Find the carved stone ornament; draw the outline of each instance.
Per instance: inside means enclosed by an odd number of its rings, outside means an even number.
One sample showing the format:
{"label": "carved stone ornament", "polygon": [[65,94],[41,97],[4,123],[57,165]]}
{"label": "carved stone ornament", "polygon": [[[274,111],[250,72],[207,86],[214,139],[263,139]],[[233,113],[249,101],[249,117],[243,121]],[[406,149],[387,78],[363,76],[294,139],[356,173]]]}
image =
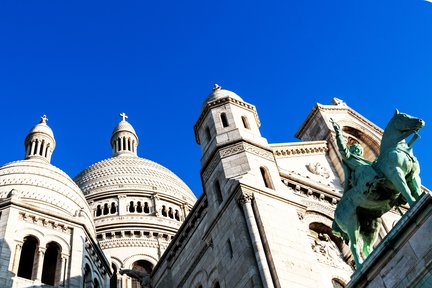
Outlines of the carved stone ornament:
{"label": "carved stone ornament", "polygon": [[307,169],[312,173],[319,176],[323,177],[327,179],[330,177],[330,173],[329,170],[320,163],[318,162],[314,163],[311,163],[307,165],[306,166]]}
{"label": "carved stone ornament", "polygon": [[244,204],[249,203],[254,199],[253,194],[245,193],[244,193],[240,195],[238,199],[238,203],[243,205]]}

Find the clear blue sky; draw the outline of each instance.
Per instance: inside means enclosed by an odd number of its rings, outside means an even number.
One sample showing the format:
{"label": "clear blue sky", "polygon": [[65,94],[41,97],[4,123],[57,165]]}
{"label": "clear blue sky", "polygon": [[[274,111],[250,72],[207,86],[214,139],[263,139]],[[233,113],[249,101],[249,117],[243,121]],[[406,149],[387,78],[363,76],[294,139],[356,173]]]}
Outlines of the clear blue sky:
{"label": "clear blue sky", "polygon": [[37,1],[6,0],[0,2],[0,87],[2,126],[0,145],[0,164],[24,158],[24,137],[45,113],[58,143],[51,162],[73,177],[91,164],[111,156],[109,140],[113,129],[120,119],[119,113],[126,112],[140,139],[139,155],[168,167],[184,180],[197,195],[202,191],[199,173],[201,151],[194,138],[193,126],[199,115],[202,103],[215,83],[235,92],[248,102],[256,105],[262,123],[261,132],[272,143],[296,141],[294,134],[315,103],[329,104],[333,97],[341,98],[357,111],[381,127],[385,126],[395,109],[423,118],[427,122],[414,149],[422,167],[421,176],[425,185],[432,188],[432,121],[431,117],[432,73],[432,3],[420,0],[312,1],[202,1]]}

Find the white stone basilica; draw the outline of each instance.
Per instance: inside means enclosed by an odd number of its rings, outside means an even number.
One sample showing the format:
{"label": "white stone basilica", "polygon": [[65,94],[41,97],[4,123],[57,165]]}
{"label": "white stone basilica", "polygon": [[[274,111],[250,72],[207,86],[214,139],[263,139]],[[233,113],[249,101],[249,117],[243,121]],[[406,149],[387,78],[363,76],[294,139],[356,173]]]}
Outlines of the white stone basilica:
{"label": "white stone basilica", "polygon": [[[151,274],[152,287],[218,288],[247,287],[344,287],[352,275],[351,258],[348,246],[330,232],[334,209],[342,194],[343,173],[330,119],[334,119],[342,126],[348,143],[359,143],[364,147],[366,159],[375,160],[383,131],[337,98],[331,105],[316,104],[296,134],[302,142],[269,144],[260,132],[260,122],[256,108],[231,91],[224,90],[217,86],[205,100],[195,127],[196,142],[202,147],[201,174],[204,190],[198,200],[182,180],[164,166],[137,156],[138,136],[124,114],[111,135],[112,157],[88,167],[73,179],[49,163],[56,143],[45,116],[25,137],[26,159],[0,166],[0,287],[141,287],[137,280],[119,273],[121,269],[131,269]],[[396,210],[385,214],[380,238],[384,237],[400,217]]]}

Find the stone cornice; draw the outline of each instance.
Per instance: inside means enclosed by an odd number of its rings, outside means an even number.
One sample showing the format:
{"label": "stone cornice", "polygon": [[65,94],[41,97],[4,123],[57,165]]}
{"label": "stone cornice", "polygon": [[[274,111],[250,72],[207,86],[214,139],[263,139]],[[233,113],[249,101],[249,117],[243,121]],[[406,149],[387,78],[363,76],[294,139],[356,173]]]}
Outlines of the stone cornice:
{"label": "stone cornice", "polygon": [[383,131],[382,129],[370,121],[365,118],[360,114],[351,108],[347,106],[328,105],[324,105],[317,103],[307,117],[300,127],[298,131],[295,133],[295,137],[300,139],[306,129],[311,125],[311,121],[314,119],[316,114],[320,111],[343,111],[365,125],[367,127],[376,132],[377,134],[382,135]]}
{"label": "stone cornice", "polygon": [[260,126],[260,122],[255,106],[247,103],[243,101],[229,97],[225,97],[225,98],[218,99],[214,101],[207,103],[200,114],[199,118],[194,126],[195,137],[198,144],[200,144],[200,142],[198,134],[198,130],[205,118],[208,113],[209,113],[210,109],[214,108],[218,106],[221,106],[227,103],[230,103],[240,107],[245,108],[250,110],[254,113],[255,119],[258,125],[258,127]]}
{"label": "stone cornice", "polygon": [[201,171],[202,179],[203,183],[206,183],[212,173],[220,161],[221,159],[240,153],[244,152],[248,152],[265,159],[270,160],[274,160],[273,152],[269,150],[251,143],[245,141],[241,141],[236,143],[227,145],[227,146],[218,147],[214,154],[211,158],[211,160],[206,163]]}
{"label": "stone cornice", "polygon": [[308,141],[306,142],[291,143],[275,144],[270,144],[270,146],[273,151],[274,155],[279,156],[301,155],[316,154],[325,154],[328,150],[327,141]]}

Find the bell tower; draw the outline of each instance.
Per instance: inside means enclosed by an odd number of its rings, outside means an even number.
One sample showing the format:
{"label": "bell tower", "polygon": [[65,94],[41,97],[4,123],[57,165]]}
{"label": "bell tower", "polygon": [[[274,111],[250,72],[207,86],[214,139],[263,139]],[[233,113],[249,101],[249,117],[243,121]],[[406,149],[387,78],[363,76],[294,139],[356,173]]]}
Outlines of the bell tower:
{"label": "bell tower", "polygon": [[273,154],[267,141],[260,133],[260,121],[255,106],[246,102],[236,93],[223,89],[219,85],[215,84],[212,92],[206,99],[203,105],[200,116],[195,126],[196,142],[201,145],[202,152],[201,165],[201,172],[202,182],[210,204],[216,208],[226,199],[230,196],[234,182],[238,181],[248,186],[259,187],[272,193],[286,189],[282,184]]}

